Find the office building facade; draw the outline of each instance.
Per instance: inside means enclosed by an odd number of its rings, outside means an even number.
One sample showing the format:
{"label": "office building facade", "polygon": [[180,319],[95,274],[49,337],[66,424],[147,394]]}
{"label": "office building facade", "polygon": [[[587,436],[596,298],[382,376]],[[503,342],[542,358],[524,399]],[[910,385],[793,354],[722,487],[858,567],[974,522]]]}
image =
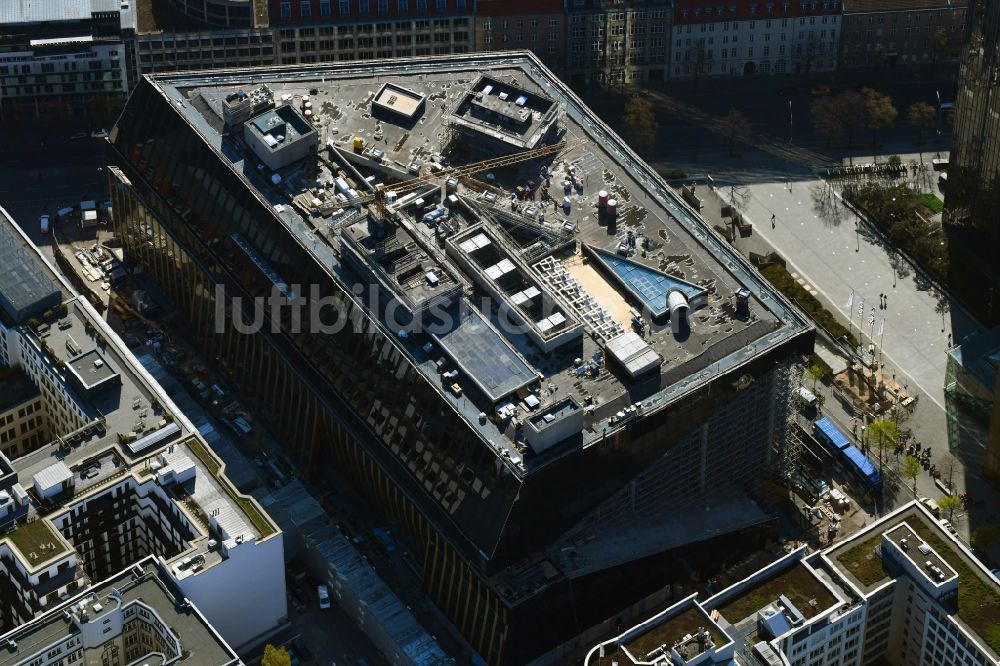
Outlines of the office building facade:
{"label": "office building facade", "polygon": [[[396,293],[390,300],[417,313],[424,304],[465,298],[462,280],[509,286],[522,279],[535,286],[518,292],[522,301],[568,286],[544,240],[477,275],[462,277],[461,268],[512,247],[477,216],[511,214],[461,191],[450,195],[463,232],[435,251],[416,226],[391,227],[396,237],[373,245],[369,224],[336,202],[361,197],[369,180],[355,169],[374,170],[372,179],[401,177],[385,155],[418,149],[412,169],[435,168],[420,136],[433,137],[438,151],[499,149],[501,133],[510,143],[522,117],[531,129],[514,144],[559,149],[533,140],[576,113],[599,138],[568,160],[608,160],[632,183],[647,182],[658,202],[680,205],[635,156],[620,164],[601,150],[609,142],[624,155],[629,150],[561,84],[547,76],[533,57],[507,53],[332,66],[255,70],[253,86],[266,84],[274,105],[294,106],[319,132],[318,152],[272,172],[257,146],[238,141],[249,168],[244,173],[222,158],[225,143],[242,134],[224,131],[224,104],[241,93],[211,74],[145,78],[111,135],[119,166],[109,172],[116,227],[129,261],[143,266],[190,320],[192,337],[238,388],[255,414],[287,443],[287,453],[308,473],[334,463],[407,539],[421,564],[425,591],[487,663],[520,663],[573,634],[572,614],[557,612],[547,636],[533,631],[547,607],[568,610],[573,586],[609,589],[609,605],[629,605],[636,588],[626,573],[645,570],[664,552],[705,539],[694,524],[668,538],[647,519],[686,493],[711,495],[733,481],[731,529],[749,538],[769,517],[743,501],[784,435],[788,378],[797,353],[812,346],[810,327],[690,213],[679,213],[693,230],[681,232],[702,271],[721,282],[744,281],[767,294],[735,333],[721,326],[704,329],[716,341],[712,355],[695,353],[670,336],[632,340],[630,350],[608,360],[609,387],[632,383],[626,362],[658,375],[658,344],[711,373],[699,374],[677,360],[663,381],[673,385],[692,375],[698,387],[629,407],[627,392],[612,389],[584,414],[588,391],[603,391],[604,354],[575,321],[589,316],[597,336],[623,336],[624,330],[586,299],[544,319],[537,330],[565,330],[580,352],[539,353],[522,333],[511,339],[471,310],[460,311],[458,329],[446,334],[401,334],[354,290],[368,280]],[[338,321],[355,323],[329,333],[295,329],[290,313],[279,312],[254,334],[244,332],[259,315],[245,305],[273,293],[300,294],[314,287]],[[611,521],[633,520],[636,533],[648,533],[642,548],[603,553],[587,534]],[[550,443],[516,437],[511,415],[534,404],[537,432],[556,422]],[[327,184],[300,209],[298,184],[308,172]],[[346,127],[335,109],[364,100],[370,88],[372,117],[354,113]],[[447,386],[428,358],[437,348],[463,371],[449,369]],[[584,545],[573,563],[552,555],[577,534]],[[515,396],[536,383],[546,363],[545,395]],[[387,117],[376,105],[411,108],[417,117]],[[707,304],[707,289],[691,284],[687,288],[698,308]],[[598,420],[590,428],[562,430],[562,419]],[[316,244],[300,242],[306,218],[317,226]],[[591,360],[570,371],[554,369],[578,356]],[[547,233],[546,227],[516,218],[521,229]],[[607,609],[588,609],[578,622],[591,622]],[[373,261],[368,253],[385,250],[397,259]],[[595,242],[608,242],[605,231],[587,227]],[[477,375],[498,356],[504,364]],[[441,215],[426,213],[423,229]],[[332,255],[330,233],[343,254]],[[732,263],[718,269],[717,252]],[[425,205],[414,193],[405,205]],[[608,269],[625,271],[609,255]],[[358,152],[341,148],[348,136]],[[566,243],[561,231],[551,243]]]}
{"label": "office building facade", "polygon": [[135,19],[130,5],[112,0],[88,0],[81,2],[54,0],[40,3],[6,3],[0,9],[0,109],[7,118],[57,116],[83,113],[90,109],[107,109],[123,103],[129,89],[126,41],[134,31]]}
{"label": "office building facade", "polygon": [[1000,8],[994,3],[976,3],[971,4],[967,44],[962,55],[958,92],[954,106],[953,134],[943,221],[949,237],[950,264],[949,285],[966,307],[988,327],[1000,323],[1000,274],[995,259],[1000,249],[1000,228],[996,213],[1000,200],[1000,106],[996,92],[1000,67],[997,60],[1000,35]]}

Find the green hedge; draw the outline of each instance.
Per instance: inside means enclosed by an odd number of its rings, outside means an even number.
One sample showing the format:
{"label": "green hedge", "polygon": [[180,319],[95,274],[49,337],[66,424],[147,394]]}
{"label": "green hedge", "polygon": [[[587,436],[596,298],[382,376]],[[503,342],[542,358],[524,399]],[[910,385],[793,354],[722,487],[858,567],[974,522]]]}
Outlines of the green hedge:
{"label": "green hedge", "polygon": [[856,336],[845,327],[811,294],[804,287],[794,280],[785,268],[779,264],[772,264],[761,267],[761,272],[770,283],[787,297],[796,303],[812,319],[832,337],[837,340],[845,336],[850,340],[852,347],[856,347],[858,343]]}

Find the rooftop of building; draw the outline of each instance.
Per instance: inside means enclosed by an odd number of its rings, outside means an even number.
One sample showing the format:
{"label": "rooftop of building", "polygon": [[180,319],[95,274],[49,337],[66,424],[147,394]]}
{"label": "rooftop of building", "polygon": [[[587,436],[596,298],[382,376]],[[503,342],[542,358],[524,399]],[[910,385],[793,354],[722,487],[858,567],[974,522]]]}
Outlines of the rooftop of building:
{"label": "rooftop of building", "polygon": [[35,23],[80,21],[90,19],[93,14],[101,12],[119,12],[123,3],[118,0],[24,0],[0,3],[0,24]]}
{"label": "rooftop of building", "polygon": [[713,646],[717,648],[731,641],[700,607],[692,601],[686,608],[682,608],[662,619],[655,619],[632,637],[627,637],[621,644],[637,662],[655,661],[656,656],[647,657],[652,654],[670,654],[671,648],[676,648],[688,662],[707,649],[707,644],[697,640],[701,631],[707,632]]}
{"label": "rooftop of building", "polygon": [[826,587],[821,579],[811,568],[800,562],[790,562],[790,566],[780,569],[759,581],[735,585],[730,588],[738,593],[727,595],[721,594],[716,597],[723,601],[714,607],[725,620],[734,625],[739,624],[775,603],[782,597],[790,601],[796,611],[807,621],[840,603],[836,596]]}
{"label": "rooftop of building", "polygon": [[53,307],[69,295],[54,278],[34,261],[34,253],[30,247],[26,237],[4,224],[0,224],[0,316],[4,316],[6,321],[23,324],[30,317],[40,316],[44,310]]}
{"label": "rooftop of building", "polygon": [[171,0],[131,0],[135,6],[137,29],[138,34],[207,31],[208,27],[196,21],[178,10]]}
{"label": "rooftop of building", "polygon": [[968,3],[963,0],[844,0],[844,14],[857,13],[875,13],[893,11],[907,11],[937,9],[967,9]]}
{"label": "rooftop of building", "polygon": [[[914,501],[883,518],[824,552],[826,558],[836,570],[866,595],[885,585],[903,572],[887,570],[881,555],[885,542],[904,534],[901,526],[907,526],[908,537],[917,540],[909,545],[908,556],[917,568],[924,572],[924,562],[929,560],[944,571],[946,582],[951,571],[958,577],[957,594],[946,610],[975,636],[992,653],[993,659],[1000,659],[1000,586],[986,568],[957,538],[942,527],[924,506]],[[932,555],[928,556],[918,550],[920,542],[930,547]],[[890,535],[888,540],[883,539],[883,535]]]}
{"label": "rooftop of building", "polygon": [[[114,577],[91,586],[84,591],[0,637],[5,647],[0,653],[0,666],[12,666],[25,663],[35,654],[43,654],[50,647],[79,632],[77,615],[74,611],[81,601],[96,603],[104,610],[113,608],[120,602],[124,608],[133,603],[141,603],[147,610],[155,613],[180,643],[182,650],[177,663],[196,664],[200,666],[220,666],[241,664],[241,660],[202,615],[173,585],[151,556],[126,569]],[[164,658],[149,654],[147,664],[165,664]],[[99,662],[100,656],[94,647],[95,655],[85,656],[87,663],[92,658]]]}
{"label": "rooftop of building", "polygon": [[[44,370],[54,377],[88,425],[74,432],[52,432],[55,440],[10,462],[21,486],[30,490],[38,473],[44,475],[57,464],[64,464],[74,476],[72,494],[66,493],[46,501],[29,491],[33,501],[28,522],[22,523],[7,535],[26,558],[26,566],[39,565],[68,550],[68,543],[56,534],[49,520],[59,508],[77,502],[82,496],[120,480],[130,472],[143,476],[143,471],[166,450],[182,445],[191,450],[191,458],[199,472],[185,494],[192,511],[207,515],[219,508],[245,536],[263,539],[277,531],[264,512],[250,499],[239,494],[225,476],[223,463],[197,438],[194,427],[106,323],[87,302],[75,296],[66,302],[65,311],[56,311],[33,327],[23,326],[20,330],[43,357]],[[72,296],[71,289],[47,262],[36,247],[30,246],[37,266]],[[81,387],[68,380],[68,368],[74,365],[86,381]],[[15,229],[15,223],[0,208],[0,229]],[[207,552],[207,537],[192,547]]]}
{"label": "rooftop of building", "polygon": [[3,413],[24,403],[40,395],[39,390],[26,374],[19,369],[13,368],[0,371],[0,413]]}
{"label": "rooftop of building", "polygon": [[[394,341],[496,454],[519,475],[529,473],[606,435],[772,350],[812,331],[808,323],[606,126],[533,57],[523,53],[496,53],[404,60],[157,75],[148,78],[218,154],[344,289],[359,283],[359,275],[342,261],[341,235],[359,216],[336,201],[335,181],[343,176],[360,200],[371,201],[376,183],[400,194],[394,205],[397,228],[420,235],[425,245],[439,248],[441,224],[424,223],[426,212],[447,203],[444,235],[484,222],[503,237],[497,245],[497,266],[506,258],[529,267],[544,292],[586,326],[589,332],[553,351],[541,352],[524,333],[504,329],[493,311],[468,322],[490,340],[478,340],[511,360],[471,378],[478,365],[460,363],[468,346],[442,348],[428,335],[393,336]],[[525,105],[550,104],[559,109],[558,135],[542,145],[562,140],[542,162],[549,171],[554,199],[571,199],[565,213],[531,200],[511,203],[511,193],[541,182],[539,161],[494,166],[485,174],[473,168],[456,190],[456,202],[445,201],[443,181],[449,170],[480,161],[479,142],[452,136],[453,112],[467,102],[471,85],[489,85],[490,79],[527,95]],[[643,306],[609,274],[615,269],[573,250],[574,240],[615,253],[621,246],[634,262],[704,290],[706,305],[690,311],[690,327],[675,334],[667,323],[646,319],[643,341],[662,364],[636,378],[602,355],[607,338],[631,330],[633,309]],[[240,143],[240,133],[223,133],[221,101],[226,95],[264,83],[272,90],[277,104],[303,105],[308,94],[322,154],[281,169],[277,184]],[[585,407],[584,430],[538,455],[516,439],[516,422],[568,395]],[[404,126],[371,115],[371,101],[386,81],[427,97],[426,109],[413,125]],[[618,202],[617,217],[612,225],[597,205],[599,189]],[[471,284],[475,279],[442,250],[431,257]],[[736,313],[734,294],[745,286],[753,293],[750,316]],[[428,177],[444,163],[446,173],[427,186],[413,186],[412,172]],[[453,367],[448,361],[460,365],[460,377],[442,382],[440,371]],[[353,152],[354,136],[366,144],[363,155]],[[447,390],[454,381],[464,390],[460,397]],[[422,289],[435,289],[422,277],[415,282]],[[566,195],[562,182],[579,180]],[[386,270],[379,278],[388,283],[395,274]],[[540,376],[540,381],[521,382],[528,374]],[[391,331],[400,325],[379,317]],[[514,391],[497,402],[509,385]],[[629,234],[642,241],[629,246]],[[642,410],[627,411],[636,402]]]}

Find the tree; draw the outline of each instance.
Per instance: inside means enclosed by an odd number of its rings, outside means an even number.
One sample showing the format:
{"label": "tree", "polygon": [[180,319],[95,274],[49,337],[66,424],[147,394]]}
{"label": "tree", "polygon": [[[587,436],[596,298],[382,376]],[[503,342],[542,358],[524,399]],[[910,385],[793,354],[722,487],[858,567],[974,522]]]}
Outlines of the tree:
{"label": "tree", "polygon": [[956,41],[951,38],[944,27],[939,27],[932,36],[931,41],[931,49],[934,63],[943,58],[951,57],[955,54]]}
{"label": "tree", "polygon": [[954,511],[962,505],[961,498],[957,495],[947,495],[936,501],[940,509],[948,511],[948,520],[951,521],[953,517]]}
{"label": "tree", "polygon": [[815,393],[817,382],[825,377],[826,371],[820,364],[814,363],[807,370],[809,376],[813,379],[814,385],[813,389]]}
{"label": "tree", "polygon": [[817,134],[824,137],[827,141],[827,147],[829,148],[831,140],[843,137],[846,133],[846,129],[838,107],[838,98],[826,96],[816,100],[810,107],[810,119]]}
{"label": "tree", "polygon": [[261,662],[261,666],[291,666],[291,658],[285,647],[276,648],[271,644],[267,644]]}
{"label": "tree", "polygon": [[879,452],[879,465],[881,470],[884,451],[886,447],[890,445],[894,446],[898,441],[900,434],[897,425],[893,420],[883,419],[870,423],[867,430],[869,440],[874,440]]}
{"label": "tree", "polygon": [[732,158],[734,154],[734,147],[736,139],[749,136],[752,130],[751,124],[744,114],[735,108],[731,108],[726,116],[721,119],[719,125],[720,128],[728,138],[729,144],[729,154]]}
{"label": "tree", "polygon": [[868,112],[864,97],[856,91],[850,90],[842,93],[836,97],[836,110],[848,139],[848,148],[853,147],[853,137],[856,131],[868,123]]}
{"label": "tree", "polygon": [[908,112],[908,116],[910,124],[919,131],[920,139],[923,143],[927,131],[933,128],[936,120],[936,111],[933,106],[923,101],[918,101],[910,106]]}
{"label": "tree", "polygon": [[907,455],[904,459],[902,467],[902,475],[912,481],[914,494],[917,494],[917,485],[916,481],[921,469],[921,463],[915,456]]}
{"label": "tree", "polygon": [[873,133],[873,147],[877,145],[877,137],[880,130],[894,125],[899,112],[892,102],[892,98],[871,88],[862,88],[867,114],[867,126]]}
{"label": "tree", "polygon": [[637,150],[641,147],[651,148],[655,145],[657,124],[650,102],[634,94],[626,105],[623,120],[626,130],[626,135],[633,148]]}

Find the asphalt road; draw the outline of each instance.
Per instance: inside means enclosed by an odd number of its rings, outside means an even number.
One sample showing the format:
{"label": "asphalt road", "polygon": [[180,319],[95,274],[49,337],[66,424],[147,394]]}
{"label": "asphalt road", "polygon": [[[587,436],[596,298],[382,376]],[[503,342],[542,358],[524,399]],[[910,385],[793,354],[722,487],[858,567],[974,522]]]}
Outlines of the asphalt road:
{"label": "asphalt road", "polygon": [[0,204],[41,248],[47,248],[52,239],[40,233],[38,218],[43,213],[53,213],[63,206],[74,205],[85,199],[107,199],[107,184],[104,169],[108,163],[108,147],[106,140],[93,138],[75,139],[68,138],[77,130],[64,128],[51,124],[36,124],[5,137],[5,149],[0,156]]}

